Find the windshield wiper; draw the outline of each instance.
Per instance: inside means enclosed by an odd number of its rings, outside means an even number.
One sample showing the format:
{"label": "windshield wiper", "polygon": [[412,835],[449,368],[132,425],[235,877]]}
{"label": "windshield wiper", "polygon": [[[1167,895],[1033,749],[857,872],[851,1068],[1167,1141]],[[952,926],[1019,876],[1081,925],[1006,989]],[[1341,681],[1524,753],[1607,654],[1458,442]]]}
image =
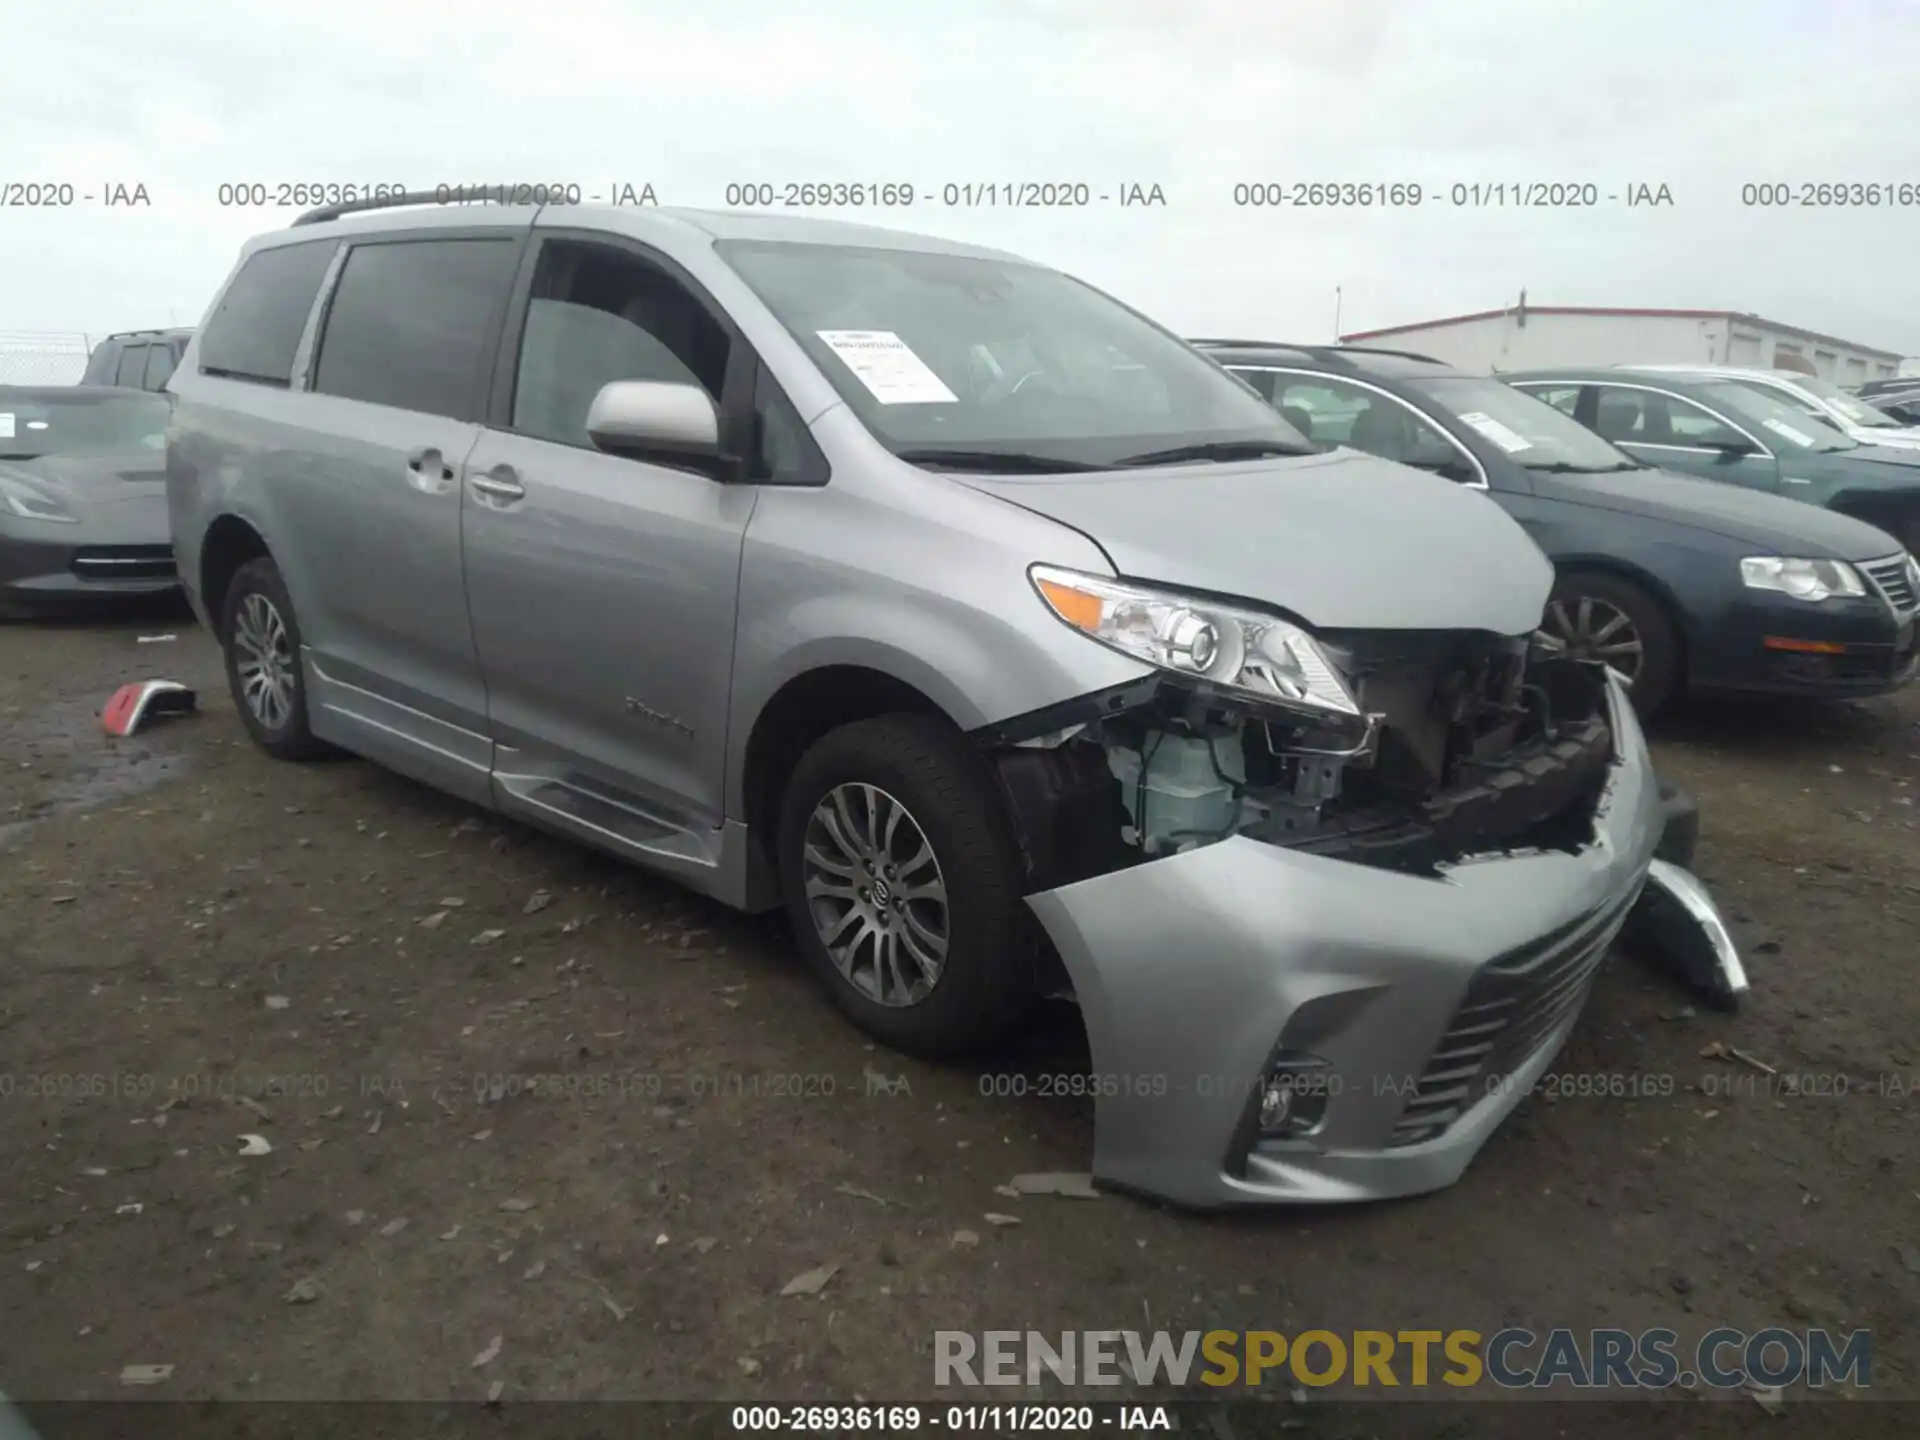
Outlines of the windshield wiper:
{"label": "windshield wiper", "polygon": [[960,449],[916,448],[896,452],[897,456],[908,463],[932,468],[1007,474],[1081,473],[1106,468],[1097,465],[1029,452],[986,449],[980,450]]}
{"label": "windshield wiper", "polygon": [[1113,462],[1113,468],[1132,468],[1192,461],[1211,461],[1226,462],[1272,456],[1296,457],[1320,453],[1271,439],[1198,443],[1128,456]]}

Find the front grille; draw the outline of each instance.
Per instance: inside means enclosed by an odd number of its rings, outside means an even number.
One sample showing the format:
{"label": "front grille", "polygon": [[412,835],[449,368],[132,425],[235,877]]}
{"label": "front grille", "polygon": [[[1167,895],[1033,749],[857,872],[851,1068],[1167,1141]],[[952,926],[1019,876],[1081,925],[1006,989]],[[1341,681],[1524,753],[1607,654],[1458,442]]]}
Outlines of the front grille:
{"label": "front grille", "polygon": [[75,575],[88,580],[167,579],[176,575],[173,551],[168,545],[128,545],[121,546],[85,547],[77,550],[71,562],[71,569]]}
{"label": "front grille", "polygon": [[1475,974],[1452,1021],[1427,1064],[1387,1144],[1396,1148],[1434,1139],[1520,1067],[1559,1026],[1582,1005],[1614,939],[1618,935],[1641,888],[1637,883],[1627,896],[1522,949],[1491,961]]}
{"label": "front grille", "polygon": [[1913,570],[1908,556],[1904,553],[1881,560],[1862,562],[1860,566],[1896,611],[1903,615],[1920,607],[1920,595],[1916,594]]}

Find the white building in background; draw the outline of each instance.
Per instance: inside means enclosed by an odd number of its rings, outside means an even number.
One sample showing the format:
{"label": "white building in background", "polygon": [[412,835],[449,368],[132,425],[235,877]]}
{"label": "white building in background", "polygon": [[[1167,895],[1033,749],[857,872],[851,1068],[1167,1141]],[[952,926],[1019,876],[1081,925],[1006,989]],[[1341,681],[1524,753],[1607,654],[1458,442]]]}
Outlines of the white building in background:
{"label": "white building in background", "polygon": [[1815,374],[1843,386],[1896,375],[1902,367],[1901,355],[1738,312],[1707,310],[1529,306],[1523,294],[1515,307],[1343,334],[1342,343],[1385,346],[1419,352],[1456,367],[1483,372],[1575,366],[1626,364],[1706,363],[1792,369]]}

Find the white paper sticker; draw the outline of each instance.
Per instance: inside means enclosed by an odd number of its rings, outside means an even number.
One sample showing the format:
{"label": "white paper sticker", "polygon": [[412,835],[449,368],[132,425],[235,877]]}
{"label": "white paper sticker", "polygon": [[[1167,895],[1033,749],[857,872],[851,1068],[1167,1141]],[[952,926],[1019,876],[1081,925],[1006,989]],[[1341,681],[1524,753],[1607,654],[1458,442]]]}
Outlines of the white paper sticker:
{"label": "white paper sticker", "polygon": [[15,437],[15,415],[10,412],[0,412],[0,438],[10,439]]}
{"label": "white paper sticker", "polygon": [[894,332],[874,330],[822,330],[815,333],[853,373],[882,405],[956,403],[958,398],[940,379]]}
{"label": "white paper sticker", "polygon": [[1510,454],[1532,448],[1532,443],[1516,432],[1491,416],[1481,412],[1461,413],[1458,418]]}
{"label": "white paper sticker", "polygon": [[1813,447],[1814,437],[1791,426],[1779,419],[1770,417],[1762,422],[1765,427],[1803,447]]}

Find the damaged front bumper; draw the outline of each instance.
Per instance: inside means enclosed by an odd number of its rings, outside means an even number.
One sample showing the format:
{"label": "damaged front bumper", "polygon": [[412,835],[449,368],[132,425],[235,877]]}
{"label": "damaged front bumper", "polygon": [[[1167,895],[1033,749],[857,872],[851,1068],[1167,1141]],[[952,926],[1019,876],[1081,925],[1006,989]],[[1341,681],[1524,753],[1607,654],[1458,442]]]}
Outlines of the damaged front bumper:
{"label": "damaged front bumper", "polygon": [[[1032,893],[1029,904],[1065,966],[1082,1012],[1097,1080],[1094,1174],[1103,1181],[1192,1206],[1373,1200],[1447,1187],[1551,1063],[1575,1022],[1600,965],[1647,887],[1669,810],[1623,687],[1609,676],[1606,701],[1613,750],[1585,844],[1460,858],[1425,874],[1364,864],[1242,834]],[[1713,911],[1703,889],[1680,886],[1661,862],[1659,894],[1685,892],[1681,909]]]}

